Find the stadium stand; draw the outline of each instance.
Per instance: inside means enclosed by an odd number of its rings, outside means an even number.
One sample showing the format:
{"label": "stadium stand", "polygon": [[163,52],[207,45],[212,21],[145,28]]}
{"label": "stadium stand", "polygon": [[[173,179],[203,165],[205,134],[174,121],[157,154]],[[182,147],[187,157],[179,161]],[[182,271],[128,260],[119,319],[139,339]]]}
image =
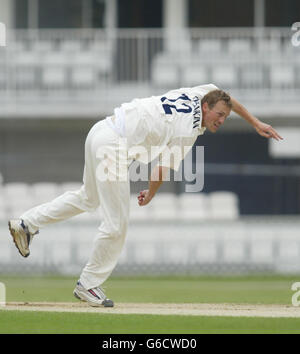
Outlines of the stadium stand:
{"label": "stadium stand", "polygon": [[180,216],[178,204],[178,197],[173,193],[157,193],[157,194],[153,199],[151,202],[152,209],[152,213],[151,217],[155,220],[167,220],[172,219],[177,220]]}
{"label": "stadium stand", "polygon": [[228,52],[233,55],[245,54],[248,55],[250,54],[252,50],[251,41],[247,39],[233,39],[228,42]]}
{"label": "stadium stand", "polygon": [[208,71],[208,67],[203,67],[199,66],[199,62],[198,61],[194,61],[187,65],[183,68],[182,77],[182,81],[183,85],[188,87],[190,86],[194,86],[198,85],[199,82],[208,82],[208,76],[209,78]]}
{"label": "stadium stand", "polygon": [[[132,32],[121,31],[116,35],[100,30],[87,30],[81,36],[71,30],[30,32],[19,30],[0,57],[0,93],[6,93],[0,98],[8,103],[16,97],[30,97],[32,102],[42,96],[44,100],[59,99],[63,102],[77,102],[76,99],[85,97],[110,111],[119,103],[132,97],[130,90],[138,83],[141,95],[149,94],[149,89],[160,92],[171,88],[196,85],[202,82],[213,82],[227,90],[232,89],[244,96],[245,105],[257,97],[261,99],[266,98],[276,104],[278,95],[290,97],[296,94],[294,90],[291,94],[291,89],[300,88],[299,59],[299,51],[291,43],[291,34],[284,29],[265,28],[263,32],[248,28],[241,31],[232,28],[222,32],[217,31],[191,30],[171,39],[171,46],[167,34],[163,32],[144,31],[141,39]],[[53,112],[54,117],[59,115],[59,106]],[[107,98],[107,87],[111,89],[112,94]],[[281,109],[279,105],[276,110]]]}
{"label": "stadium stand", "polygon": [[223,64],[221,65],[216,65],[213,67],[212,74],[212,80],[210,81],[214,82],[221,87],[227,88],[232,87],[230,88],[234,88],[237,86],[238,80],[237,70],[235,66],[229,64],[226,66],[226,70],[224,70],[224,66]]}
{"label": "stadium stand", "polygon": [[95,82],[95,73],[93,68],[88,66],[77,66],[79,67],[73,66],[72,69],[72,82],[72,87],[84,89],[90,88],[91,90],[94,86]]}
{"label": "stadium stand", "polygon": [[12,218],[17,217],[25,211],[30,208],[34,206],[34,200],[31,193],[30,186],[25,183],[8,183],[3,185],[3,194],[5,202],[6,215]]}
{"label": "stadium stand", "polygon": [[177,63],[168,56],[169,55],[158,55],[157,56],[154,60],[152,71],[152,79],[155,86],[161,87],[162,85],[166,87],[175,87],[178,82],[179,67]]}
{"label": "stadium stand", "polygon": [[133,220],[141,221],[145,221],[152,217],[152,211],[153,209],[151,203],[143,208],[144,207],[140,207],[137,202],[137,196],[132,194],[130,198],[130,213]]}
{"label": "stadium stand", "polygon": [[6,199],[5,199],[3,183],[3,178],[1,174],[0,175],[0,220],[1,220],[5,219],[6,215],[5,204]]}
{"label": "stadium stand", "polygon": [[57,197],[60,193],[60,191],[57,184],[56,183],[46,182],[38,182],[40,183],[36,183],[31,186],[31,191],[32,197],[34,201],[34,205],[37,205],[48,202],[52,200]]}
{"label": "stadium stand", "polygon": [[214,219],[222,219],[233,220],[238,218],[239,216],[238,198],[235,194],[231,192],[222,191],[218,191],[210,194],[208,203],[210,204],[210,216]]}
{"label": "stadium stand", "polygon": [[59,189],[61,194],[67,191],[72,191],[79,190],[81,188],[82,184],[81,182],[64,182],[59,185]]}
{"label": "stadium stand", "polygon": [[184,193],[180,195],[179,203],[180,211],[180,218],[183,220],[189,221],[196,220],[203,220],[207,218],[209,214],[209,212],[206,204],[207,202],[207,196],[203,193]]}
{"label": "stadium stand", "polygon": [[[228,219],[233,220],[239,218],[239,205],[237,196],[234,193],[222,191],[224,192],[214,192],[209,194],[201,193],[183,193],[179,195],[167,192],[161,193],[157,193],[154,199],[146,207],[140,207],[137,202],[137,195],[131,193],[130,202],[130,220],[137,221],[147,221],[151,220],[156,221],[170,220],[197,221],[213,219]],[[50,182],[40,182],[32,184],[20,183],[14,183],[0,184],[0,220],[5,220],[12,217],[18,217],[28,209],[40,204],[48,202],[59,196],[67,191],[74,191],[80,189],[82,185],[80,182],[67,182],[59,184]],[[75,216],[76,220],[89,221],[94,221],[101,220],[101,207],[92,213],[85,213]]]}
{"label": "stadium stand", "polygon": [[277,65],[275,64],[273,65],[272,65],[270,70],[271,74],[270,73],[272,87],[281,88],[292,88],[294,85],[294,81],[295,77],[294,72],[294,68],[281,65]]}
{"label": "stadium stand", "polygon": [[222,41],[218,39],[203,39],[198,41],[198,50],[199,54],[208,53],[214,54],[216,55],[221,53],[222,51]]}
{"label": "stadium stand", "polygon": [[241,82],[241,84],[243,88],[248,88],[255,89],[255,87],[263,87],[264,83],[264,69],[263,65],[260,65],[252,64],[249,65],[245,64],[240,72]]}

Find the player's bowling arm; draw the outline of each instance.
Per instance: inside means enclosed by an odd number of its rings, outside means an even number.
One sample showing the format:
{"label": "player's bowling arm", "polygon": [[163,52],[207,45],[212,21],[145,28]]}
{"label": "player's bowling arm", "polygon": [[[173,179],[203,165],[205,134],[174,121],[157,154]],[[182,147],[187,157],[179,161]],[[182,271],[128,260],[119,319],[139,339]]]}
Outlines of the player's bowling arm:
{"label": "player's bowling arm", "polygon": [[254,117],[245,107],[234,98],[231,95],[232,109],[233,111],[248,122],[250,124],[254,127],[260,122],[258,118]]}
{"label": "player's bowling arm", "polygon": [[240,103],[234,98],[231,95],[232,109],[233,111],[244,119],[250,124],[252,125],[257,132],[259,134],[264,137],[269,138],[273,138],[277,140],[281,140],[283,139],[276,131],[271,125],[263,123],[259,119],[255,117]]}
{"label": "player's bowling arm", "polygon": [[149,182],[149,189],[147,190],[141,191],[138,197],[138,202],[140,206],[142,206],[148,204],[152,199],[156,193],[163,182],[168,173],[169,168],[162,166],[157,166],[153,169]]}

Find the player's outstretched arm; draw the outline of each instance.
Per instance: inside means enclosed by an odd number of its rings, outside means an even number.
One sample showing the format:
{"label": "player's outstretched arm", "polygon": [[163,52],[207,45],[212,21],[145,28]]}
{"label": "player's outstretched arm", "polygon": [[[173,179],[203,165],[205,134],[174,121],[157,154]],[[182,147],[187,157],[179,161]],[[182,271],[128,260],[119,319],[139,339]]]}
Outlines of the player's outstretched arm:
{"label": "player's outstretched arm", "polygon": [[150,189],[141,191],[137,198],[138,198],[138,204],[141,206],[147,205],[152,199],[163,182],[168,173],[169,168],[161,166],[156,166],[152,171],[149,183],[149,188]]}
{"label": "player's outstretched arm", "polygon": [[276,131],[271,125],[262,122],[257,118],[252,115],[246,108],[235,99],[231,96],[232,108],[233,111],[243,118],[250,124],[252,125],[257,132],[259,134],[264,137],[269,138],[273,138],[277,140],[278,141],[283,139]]}

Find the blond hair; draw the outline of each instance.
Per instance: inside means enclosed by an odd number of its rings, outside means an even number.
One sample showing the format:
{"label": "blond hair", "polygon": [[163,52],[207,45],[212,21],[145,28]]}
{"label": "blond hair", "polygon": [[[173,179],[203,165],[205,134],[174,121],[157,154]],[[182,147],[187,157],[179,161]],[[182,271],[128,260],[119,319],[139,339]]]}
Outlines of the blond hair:
{"label": "blond hair", "polygon": [[223,101],[228,108],[232,109],[232,105],[231,98],[225,91],[217,89],[218,90],[215,90],[211,91],[204,96],[201,101],[201,104],[204,104],[206,101],[210,110],[211,109],[212,109],[218,101]]}

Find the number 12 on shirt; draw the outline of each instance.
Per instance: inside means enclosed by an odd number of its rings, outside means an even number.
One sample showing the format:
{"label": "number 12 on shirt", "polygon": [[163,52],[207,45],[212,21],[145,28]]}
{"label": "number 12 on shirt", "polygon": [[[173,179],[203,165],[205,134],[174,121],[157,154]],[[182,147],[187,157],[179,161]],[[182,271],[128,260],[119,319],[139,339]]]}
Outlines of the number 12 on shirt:
{"label": "number 12 on shirt", "polygon": [[[176,99],[169,99],[166,97],[162,97],[161,100],[163,103],[162,105],[164,110],[166,114],[173,114],[172,108],[173,109],[177,112],[185,113],[189,113],[192,111],[192,107],[181,101],[191,102],[191,100],[187,95],[183,94]],[[172,104],[173,101],[176,104]]]}

